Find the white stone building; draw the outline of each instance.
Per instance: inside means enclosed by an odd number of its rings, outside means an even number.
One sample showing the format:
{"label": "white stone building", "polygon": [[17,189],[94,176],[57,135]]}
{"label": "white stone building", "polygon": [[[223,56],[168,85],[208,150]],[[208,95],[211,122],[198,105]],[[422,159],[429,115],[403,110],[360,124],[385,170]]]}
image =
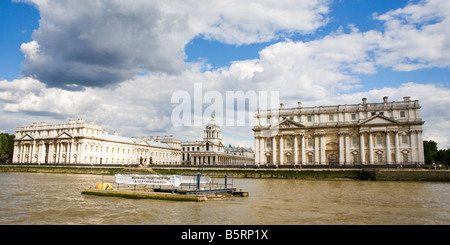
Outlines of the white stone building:
{"label": "white stone building", "polygon": [[205,126],[203,141],[187,141],[181,143],[182,151],[182,163],[189,165],[254,165],[254,153],[251,148],[235,147],[228,147],[223,145],[222,140],[222,133],[220,128],[215,121],[214,116],[212,116],[211,121]]}
{"label": "white stone building", "polygon": [[38,123],[34,123],[30,126],[17,128],[15,137],[13,163],[33,163],[88,164],[115,164],[119,165],[140,164],[181,164],[181,142],[169,136],[146,139],[146,137],[139,138],[133,137],[125,137],[119,136],[117,132],[110,134],[99,125],[79,119],[78,121],[70,120],[68,124],[48,125],[44,122]]}
{"label": "white stone building", "polygon": [[393,164],[424,164],[424,156],[422,136],[422,126],[424,122],[421,118],[419,101],[404,97],[403,101],[388,102],[388,98],[384,97],[381,103],[368,103],[364,97],[361,104],[307,107],[302,107],[300,101],[297,108],[285,108],[281,103],[279,109],[274,110],[256,111],[255,116],[255,125],[253,129],[255,140],[255,162],[261,164],[292,164],[315,165]]}

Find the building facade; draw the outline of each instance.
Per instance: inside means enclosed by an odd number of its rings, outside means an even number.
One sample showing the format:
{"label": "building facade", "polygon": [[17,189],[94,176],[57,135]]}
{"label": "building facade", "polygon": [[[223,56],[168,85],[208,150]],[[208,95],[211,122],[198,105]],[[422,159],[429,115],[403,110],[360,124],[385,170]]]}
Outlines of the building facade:
{"label": "building facade", "polygon": [[204,130],[204,136],[202,141],[187,141],[181,143],[182,151],[182,164],[191,165],[254,165],[254,153],[251,148],[224,146],[222,142],[222,133],[220,128],[216,123],[213,115],[210,122],[207,125]]}
{"label": "building facade", "polygon": [[281,103],[279,109],[274,110],[256,111],[255,116],[254,136],[255,148],[255,163],[260,164],[267,164],[340,165],[377,164],[381,165],[400,164],[424,164],[424,156],[422,136],[422,128],[423,122],[421,118],[419,101],[404,97],[402,101],[394,102],[388,102],[388,98],[384,97],[381,103],[368,103],[364,97],[361,104],[309,107],[303,107],[299,101],[297,108],[285,108]]}
{"label": "building facade", "polygon": [[88,123],[81,119],[77,121],[70,119],[68,124],[48,125],[44,122],[38,123],[34,123],[30,126],[17,128],[15,137],[13,163],[36,163],[40,164],[49,163],[72,164],[116,164],[120,165],[139,164],[181,164],[181,141],[169,136],[146,139],[146,137],[139,138],[133,137],[125,137],[119,136],[117,132],[110,134],[99,125],[96,125],[93,121]]}

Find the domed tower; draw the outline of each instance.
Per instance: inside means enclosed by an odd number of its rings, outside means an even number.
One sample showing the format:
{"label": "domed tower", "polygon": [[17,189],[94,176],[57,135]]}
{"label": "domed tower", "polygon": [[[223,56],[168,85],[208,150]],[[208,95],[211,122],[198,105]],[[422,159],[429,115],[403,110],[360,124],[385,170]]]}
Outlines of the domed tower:
{"label": "domed tower", "polygon": [[215,144],[219,144],[220,141],[221,143],[222,138],[222,134],[220,129],[218,125],[216,124],[215,119],[214,112],[211,116],[211,120],[207,125],[204,131],[204,141],[208,141],[213,143]]}

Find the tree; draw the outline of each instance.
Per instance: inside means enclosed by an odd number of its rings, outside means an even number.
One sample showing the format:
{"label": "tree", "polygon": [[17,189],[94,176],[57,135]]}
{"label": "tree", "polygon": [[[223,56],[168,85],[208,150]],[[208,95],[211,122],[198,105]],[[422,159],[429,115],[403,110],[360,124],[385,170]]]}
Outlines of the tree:
{"label": "tree", "polygon": [[450,166],[450,149],[440,149],[442,150],[438,150],[436,154],[435,160],[437,164],[443,164],[448,166],[449,164]]}
{"label": "tree", "polygon": [[12,161],[14,146],[14,141],[15,135],[10,135],[6,133],[0,133],[0,162],[10,162]]}
{"label": "tree", "polygon": [[424,151],[425,164],[431,164],[436,161],[436,156],[438,151],[437,144],[435,141],[431,140],[427,141],[428,140],[423,141]]}

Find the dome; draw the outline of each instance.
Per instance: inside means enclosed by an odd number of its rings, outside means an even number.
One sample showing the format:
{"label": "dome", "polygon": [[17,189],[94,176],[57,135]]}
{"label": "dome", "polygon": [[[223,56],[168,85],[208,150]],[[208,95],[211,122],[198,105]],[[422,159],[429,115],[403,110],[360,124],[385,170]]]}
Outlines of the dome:
{"label": "dome", "polygon": [[217,126],[214,118],[210,119],[212,120],[207,124],[207,127],[210,127]]}
{"label": "dome", "polygon": [[215,121],[215,115],[216,114],[212,113],[210,122],[207,124],[207,127],[217,127],[217,125]]}

